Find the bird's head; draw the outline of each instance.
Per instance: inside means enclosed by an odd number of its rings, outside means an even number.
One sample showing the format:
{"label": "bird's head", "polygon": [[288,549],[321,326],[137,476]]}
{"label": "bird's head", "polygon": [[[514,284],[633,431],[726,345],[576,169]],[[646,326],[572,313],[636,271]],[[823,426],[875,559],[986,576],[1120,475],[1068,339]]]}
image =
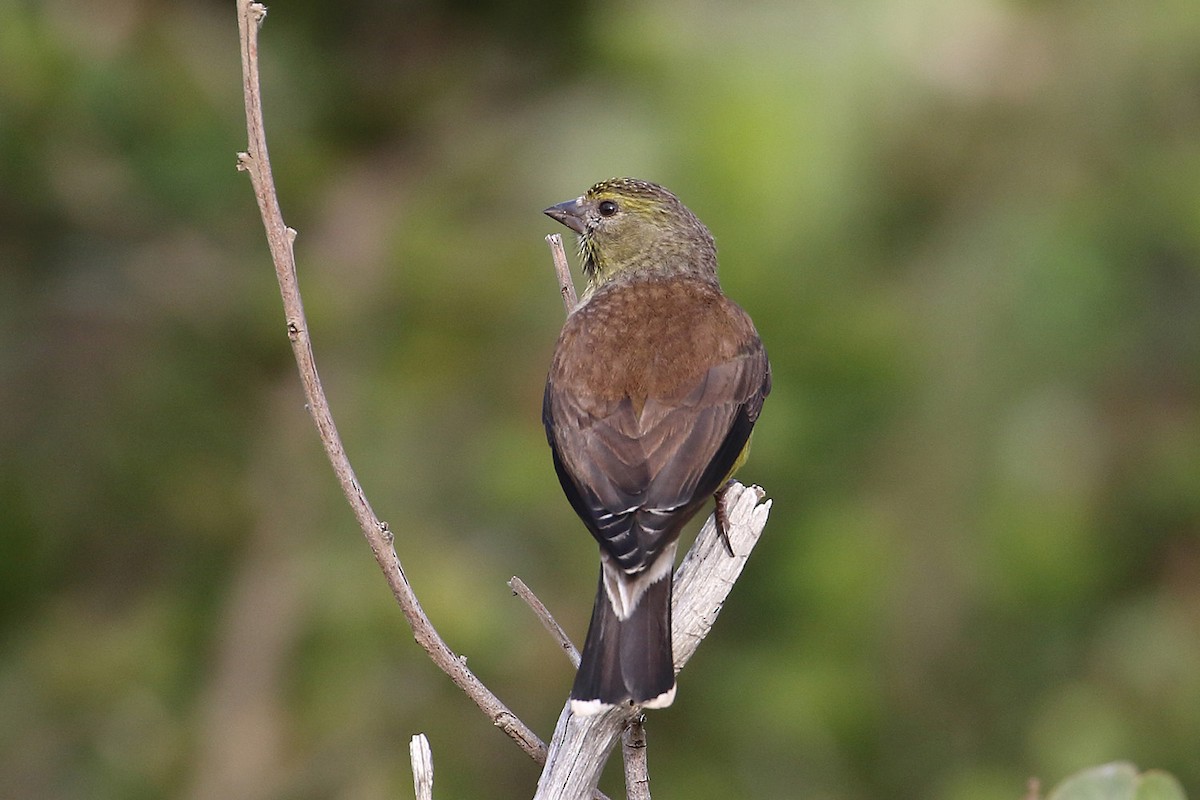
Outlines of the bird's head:
{"label": "bird's head", "polygon": [[579,197],[548,208],[545,213],[578,233],[582,267],[592,289],[620,276],[638,272],[676,273],[686,272],[715,277],[716,267],[715,244],[707,228],[668,190],[656,184],[630,178],[620,178],[599,182]]}

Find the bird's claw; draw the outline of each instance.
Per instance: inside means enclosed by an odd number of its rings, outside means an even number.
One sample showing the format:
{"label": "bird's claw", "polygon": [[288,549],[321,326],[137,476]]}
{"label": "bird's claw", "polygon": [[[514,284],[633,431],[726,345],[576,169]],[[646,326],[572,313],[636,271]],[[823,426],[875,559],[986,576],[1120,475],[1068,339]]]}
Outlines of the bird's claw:
{"label": "bird's claw", "polygon": [[734,482],[731,478],[714,494],[715,508],[714,514],[718,534],[729,556],[734,558],[735,554],[728,535],[729,521],[725,501],[727,491]]}

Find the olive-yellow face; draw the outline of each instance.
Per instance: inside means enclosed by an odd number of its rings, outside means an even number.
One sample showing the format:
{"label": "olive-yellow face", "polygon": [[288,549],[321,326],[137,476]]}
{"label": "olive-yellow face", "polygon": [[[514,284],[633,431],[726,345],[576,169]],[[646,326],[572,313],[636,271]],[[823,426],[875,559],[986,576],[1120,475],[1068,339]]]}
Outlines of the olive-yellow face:
{"label": "olive-yellow face", "polygon": [[625,272],[715,272],[715,247],[707,228],[670,192],[658,185],[633,179],[614,179],[596,184],[580,197],[549,208],[545,213],[578,233],[583,267],[591,285],[599,285]]}

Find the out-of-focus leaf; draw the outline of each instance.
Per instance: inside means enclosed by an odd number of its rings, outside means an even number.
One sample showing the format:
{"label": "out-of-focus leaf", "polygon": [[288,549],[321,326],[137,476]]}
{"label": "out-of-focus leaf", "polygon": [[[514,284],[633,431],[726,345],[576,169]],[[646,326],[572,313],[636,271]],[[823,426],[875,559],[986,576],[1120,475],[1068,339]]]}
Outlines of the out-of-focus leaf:
{"label": "out-of-focus leaf", "polygon": [[1135,800],[1186,800],[1186,796],[1181,784],[1173,775],[1157,770],[1152,770],[1145,773],[1140,780]]}
{"label": "out-of-focus leaf", "polygon": [[1182,787],[1174,777],[1161,771],[1150,771],[1140,776],[1134,764],[1126,762],[1116,762],[1086,769],[1067,778],[1048,796],[1046,800],[1186,800]]}
{"label": "out-of-focus leaf", "polygon": [[1132,764],[1125,762],[1117,762],[1087,769],[1067,778],[1050,794],[1047,800],[1134,800],[1136,795],[1138,780],[1137,770]]}

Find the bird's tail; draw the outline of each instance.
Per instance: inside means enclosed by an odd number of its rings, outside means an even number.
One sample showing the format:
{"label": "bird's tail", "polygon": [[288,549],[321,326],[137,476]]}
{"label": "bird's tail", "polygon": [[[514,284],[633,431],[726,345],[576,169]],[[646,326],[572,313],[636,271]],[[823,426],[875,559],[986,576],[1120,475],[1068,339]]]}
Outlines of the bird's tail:
{"label": "bird's tail", "polygon": [[[615,584],[630,579],[606,563],[602,565],[601,577],[581,661],[570,696],[573,713],[585,715],[599,713],[618,704],[627,703],[653,708],[670,706],[675,694],[675,678],[671,640],[671,598],[672,580],[671,559],[667,559],[667,567],[657,579],[645,585],[638,595],[633,596],[627,616],[622,619],[615,608],[623,602],[619,596],[615,599],[611,590]],[[606,569],[616,574],[605,575]]]}

